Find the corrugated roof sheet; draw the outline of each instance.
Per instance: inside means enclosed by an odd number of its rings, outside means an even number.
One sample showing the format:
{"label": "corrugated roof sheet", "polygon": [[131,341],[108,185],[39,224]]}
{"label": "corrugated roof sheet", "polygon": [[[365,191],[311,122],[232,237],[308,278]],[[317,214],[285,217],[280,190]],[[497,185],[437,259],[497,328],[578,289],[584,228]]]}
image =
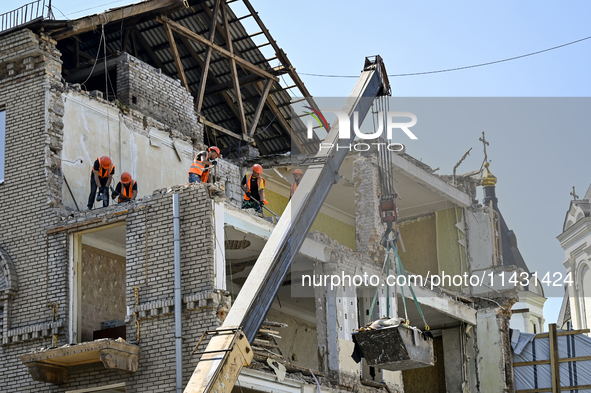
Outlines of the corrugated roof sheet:
{"label": "corrugated roof sheet", "polygon": [[[135,15],[129,19],[117,20],[105,25],[107,47],[110,52],[114,53],[123,49],[141,60],[158,68],[157,61],[161,63],[163,72],[174,78],[180,79],[176,67],[164,25],[157,21],[158,9]],[[230,60],[213,50],[211,57],[207,85],[201,113],[206,119],[237,134],[242,133],[240,122],[238,117],[227,101],[236,102],[236,95],[232,87],[221,93],[208,94],[207,90],[225,83],[231,84]],[[279,108],[279,113],[274,113],[267,104],[263,109],[254,138],[262,154],[271,154],[282,153],[292,150],[290,130],[283,126],[278,116],[282,116],[289,123],[289,109],[290,95],[278,82],[274,82],[269,97]],[[213,13],[214,1],[191,0],[187,9],[181,0],[167,2],[166,11],[174,7],[167,17],[205,38],[209,38],[210,20],[209,15]],[[226,7],[230,33],[235,53],[244,59],[270,73],[277,75],[257,45],[249,35],[257,32],[248,32],[230,7]],[[174,32],[175,41],[190,90],[194,96],[198,93],[202,71],[201,65],[208,47],[193,41],[182,39]],[[242,83],[240,87],[247,126],[250,125],[261,96],[263,78],[258,78],[258,82]],[[102,53],[97,55],[101,34],[100,18],[95,17],[80,18],[96,20],[98,24],[94,31],[85,32],[78,35],[80,50],[93,57],[102,57]],[[237,154],[238,146],[246,143],[216,130],[208,130],[206,139],[214,139],[215,143],[226,148],[233,154]],[[154,54],[156,61],[145,47],[138,40],[128,39],[126,48],[122,48],[124,37],[124,29],[134,24],[145,42]],[[218,27],[213,42],[223,48],[228,49],[220,10],[218,17]],[[253,74],[237,65],[237,73],[239,79]],[[145,2],[116,9],[133,9],[150,2]],[[265,35],[259,35],[258,41],[265,40]],[[194,58],[194,52],[199,56],[199,61]],[[185,42],[192,47],[187,48]],[[292,65],[284,64],[287,68]]]}

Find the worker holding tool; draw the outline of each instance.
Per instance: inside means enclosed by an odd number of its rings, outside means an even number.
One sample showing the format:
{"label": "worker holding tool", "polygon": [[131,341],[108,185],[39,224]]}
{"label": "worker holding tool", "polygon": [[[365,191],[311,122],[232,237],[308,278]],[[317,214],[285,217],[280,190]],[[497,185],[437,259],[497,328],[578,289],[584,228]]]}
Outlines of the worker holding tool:
{"label": "worker holding tool", "polygon": [[128,202],[136,199],[137,195],[137,182],[133,180],[131,175],[127,172],[122,173],[120,182],[117,184],[115,189],[112,193],[112,197],[115,201],[116,197],[118,203]]}
{"label": "worker holding tool", "polygon": [[301,180],[303,176],[303,172],[299,169],[297,169],[292,172],[293,179],[294,177],[294,182],[291,186],[291,191],[289,200],[292,197],[300,183]]}
{"label": "worker holding tool", "polygon": [[93,208],[95,195],[98,187],[99,192],[95,199],[98,201],[103,201],[103,207],[109,206],[109,187],[113,176],[115,172],[115,166],[107,155],[96,159],[91,172],[90,184],[91,188],[87,206],[90,211]]}
{"label": "worker holding tool", "polygon": [[262,213],[262,206],[268,204],[265,198],[265,181],[261,176],[263,172],[262,166],[258,164],[252,166],[252,174],[246,174],[243,179],[241,185],[242,190],[245,192],[242,204],[242,209],[254,208],[257,213]]}
{"label": "worker holding tool", "polygon": [[190,169],[189,172],[189,183],[206,183],[208,180],[209,171],[211,167],[217,165],[216,159],[220,156],[220,152],[219,148],[215,146],[211,146],[207,151],[202,151],[196,154]]}

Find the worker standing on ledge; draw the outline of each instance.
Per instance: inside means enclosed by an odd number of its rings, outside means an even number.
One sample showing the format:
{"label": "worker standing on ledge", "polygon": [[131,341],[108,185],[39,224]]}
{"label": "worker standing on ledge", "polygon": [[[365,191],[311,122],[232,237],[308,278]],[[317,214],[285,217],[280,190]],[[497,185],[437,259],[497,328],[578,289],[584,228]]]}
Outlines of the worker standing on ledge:
{"label": "worker standing on ledge", "polygon": [[241,187],[245,193],[242,205],[242,209],[254,208],[257,213],[262,213],[262,204],[268,204],[265,198],[265,181],[261,176],[263,172],[262,166],[258,164],[252,165],[252,174],[247,173],[242,180]]}
{"label": "worker standing on ledge", "polygon": [[97,201],[103,200],[103,207],[109,206],[109,187],[113,176],[115,172],[115,166],[107,155],[96,159],[91,172],[90,184],[91,188],[87,206],[90,211],[93,208],[95,195],[98,187],[99,193],[96,197]]}
{"label": "worker standing on ledge", "polygon": [[117,202],[119,203],[128,202],[136,199],[137,195],[137,182],[133,180],[131,176],[128,172],[124,172],[121,176],[121,181],[117,184],[115,189],[112,193],[112,198],[114,199],[118,197]]}
{"label": "worker standing on ledge", "polygon": [[190,169],[189,172],[189,183],[206,183],[208,180],[209,171],[211,167],[217,165],[217,161],[215,161],[220,155],[220,151],[218,147],[212,146],[206,151],[202,151],[196,154]]}
{"label": "worker standing on ledge", "polygon": [[291,186],[291,191],[289,200],[292,197],[300,183],[301,180],[303,176],[303,172],[299,169],[297,169],[292,172],[293,179],[294,177],[294,182]]}

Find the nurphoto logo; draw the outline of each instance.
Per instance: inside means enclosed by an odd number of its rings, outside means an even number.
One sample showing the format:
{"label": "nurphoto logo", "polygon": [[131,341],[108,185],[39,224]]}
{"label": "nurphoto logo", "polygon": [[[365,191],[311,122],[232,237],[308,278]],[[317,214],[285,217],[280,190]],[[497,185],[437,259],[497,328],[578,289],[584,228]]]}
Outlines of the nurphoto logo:
{"label": "nurphoto logo", "polygon": [[[391,141],[395,129],[401,129],[412,141],[419,138],[409,129],[417,123],[417,119],[416,115],[410,112],[390,111],[385,112],[379,111],[377,115],[378,122],[376,131],[372,133],[364,133],[359,130],[359,115],[356,110],[353,114],[353,131],[356,137],[362,140],[374,140],[380,138],[386,129],[386,140]],[[320,151],[323,149],[345,149],[359,151],[367,151],[373,146],[377,147],[378,151],[382,146],[391,151],[400,152],[405,152],[405,146],[401,143],[359,143],[351,144],[351,120],[345,111],[338,109],[324,109],[323,112],[331,112],[337,115],[339,135],[339,139],[347,141],[348,145],[344,146],[337,144],[321,142],[319,146]],[[306,112],[309,116],[307,122],[307,138],[312,140],[314,132],[313,118],[317,122],[319,126],[328,132],[328,124],[325,117],[322,112],[310,107],[305,107],[313,112]],[[410,121],[402,122],[394,120],[401,118],[409,118]]]}

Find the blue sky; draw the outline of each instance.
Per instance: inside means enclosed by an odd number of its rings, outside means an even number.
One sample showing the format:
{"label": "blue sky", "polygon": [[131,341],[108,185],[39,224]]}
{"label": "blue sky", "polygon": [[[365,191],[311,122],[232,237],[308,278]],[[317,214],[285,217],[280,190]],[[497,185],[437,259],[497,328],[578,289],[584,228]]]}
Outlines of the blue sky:
{"label": "blue sky", "polygon": [[[424,72],[475,65],[519,56],[546,49],[591,36],[588,20],[591,3],[584,1],[504,1],[486,2],[446,1],[401,2],[387,1],[356,2],[350,1],[290,1],[250,0],[277,42],[283,48],[313,96],[347,96],[355,84],[356,78],[330,78],[309,76],[304,74],[359,75],[365,56],[381,54],[390,75]],[[583,196],[591,181],[587,150],[591,137],[585,121],[565,127],[559,117],[563,112],[542,112],[556,128],[548,127],[541,132],[527,130],[513,138],[497,129],[487,129],[485,124],[475,124],[473,130],[468,127],[450,135],[445,142],[448,148],[437,151],[427,149],[428,135],[409,147],[408,153],[435,167],[441,167],[440,173],[451,173],[453,165],[469,147],[473,148],[470,158],[463,166],[465,172],[480,168],[482,149],[478,140],[484,130],[491,144],[488,149],[492,171],[498,177],[497,192],[499,203],[509,227],[515,230],[521,251],[531,271],[552,269],[563,272],[564,253],[555,237],[561,233],[565,214],[569,204],[571,187],[575,186],[579,196]],[[443,73],[390,78],[394,97],[588,97],[591,90],[591,39],[540,54],[487,66]],[[53,0],[54,12],[59,19],[63,14],[72,19],[131,3],[131,1],[97,1],[95,6],[71,0]],[[546,291],[549,296],[546,319],[555,323],[560,303],[561,289]],[[25,3],[12,0],[0,3],[0,13],[17,8]],[[239,1],[231,5],[239,17],[245,14],[243,4]],[[250,19],[244,19],[250,32],[259,31]]]}

